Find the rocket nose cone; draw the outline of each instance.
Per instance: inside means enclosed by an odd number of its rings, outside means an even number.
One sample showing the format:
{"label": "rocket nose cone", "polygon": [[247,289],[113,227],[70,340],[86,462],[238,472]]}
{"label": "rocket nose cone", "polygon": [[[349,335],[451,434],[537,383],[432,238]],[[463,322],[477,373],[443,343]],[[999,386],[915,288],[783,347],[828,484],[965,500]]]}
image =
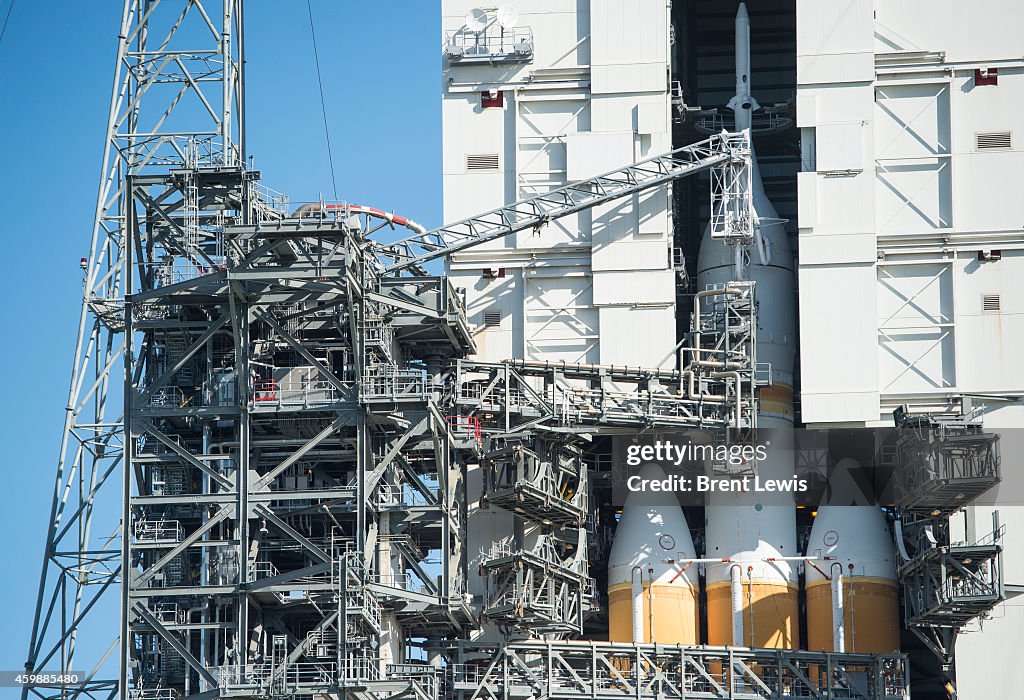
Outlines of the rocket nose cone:
{"label": "rocket nose cone", "polygon": [[749,20],[749,15],[745,3],[741,2],[739,5],[736,16],[736,20]]}

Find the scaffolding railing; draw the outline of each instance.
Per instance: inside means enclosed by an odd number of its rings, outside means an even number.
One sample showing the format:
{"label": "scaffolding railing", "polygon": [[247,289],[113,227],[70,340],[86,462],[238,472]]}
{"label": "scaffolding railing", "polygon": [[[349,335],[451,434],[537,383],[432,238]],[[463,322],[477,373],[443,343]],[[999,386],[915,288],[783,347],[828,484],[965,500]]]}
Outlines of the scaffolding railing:
{"label": "scaffolding railing", "polygon": [[140,520],[135,523],[135,536],[137,541],[148,543],[178,543],[184,536],[184,530],[178,520]]}
{"label": "scaffolding railing", "polygon": [[429,380],[424,370],[400,370],[391,365],[380,365],[364,371],[359,396],[361,402],[388,401],[425,401],[433,395],[433,385]]}
{"label": "scaffolding railing", "polygon": [[292,662],[279,669],[271,663],[220,666],[212,669],[219,686],[225,690],[233,690],[243,688],[266,692],[276,689],[272,695],[295,694],[329,691],[338,681],[338,665],[333,662]]}
{"label": "scaffolding railing", "polygon": [[588,642],[518,642],[497,648],[461,646],[460,657],[469,659],[479,652],[479,661],[452,664],[449,668],[451,686],[459,699],[541,696],[563,698],[632,698],[672,700],[691,698],[726,700],[772,698],[815,698],[819,700],[908,700],[908,658],[901,654],[843,654],[775,649],[751,649]]}
{"label": "scaffolding railing", "polygon": [[[255,408],[268,407],[310,407],[331,405],[343,400],[341,393],[333,383],[324,379],[311,377],[307,378],[291,378],[283,380],[271,379],[254,380],[252,398]],[[316,369],[310,368],[311,373]]]}
{"label": "scaffolding railing", "polygon": [[493,22],[481,30],[476,32],[466,28],[445,33],[444,52],[452,63],[460,63],[529,62],[532,58],[534,49],[532,28],[528,27],[507,28]]}

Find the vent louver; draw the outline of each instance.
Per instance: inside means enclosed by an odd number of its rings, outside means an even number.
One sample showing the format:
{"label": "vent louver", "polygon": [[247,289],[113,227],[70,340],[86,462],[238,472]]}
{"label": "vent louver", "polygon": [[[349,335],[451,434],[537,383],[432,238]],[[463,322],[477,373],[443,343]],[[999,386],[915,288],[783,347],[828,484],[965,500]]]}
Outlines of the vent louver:
{"label": "vent louver", "polygon": [[495,171],[499,169],[499,156],[496,152],[489,154],[466,154],[466,169],[479,171],[483,170],[488,171]]}
{"label": "vent louver", "polygon": [[982,296],[982,311],[992,313],[1001,311],[1001,299],[999,294],[986,294]]}
{"label": "vent louver", "polygon": [[493,327],[500,326],[501,322],[501,311],[486,311],[484,314],[484,327]]}
{"label": "vent louver", "polygon": [[1010,130],[1000,132],[980,132],[975,134],[976,144],[977,150],[999,150],[1010,149],[1012,146],[1012,138]]}

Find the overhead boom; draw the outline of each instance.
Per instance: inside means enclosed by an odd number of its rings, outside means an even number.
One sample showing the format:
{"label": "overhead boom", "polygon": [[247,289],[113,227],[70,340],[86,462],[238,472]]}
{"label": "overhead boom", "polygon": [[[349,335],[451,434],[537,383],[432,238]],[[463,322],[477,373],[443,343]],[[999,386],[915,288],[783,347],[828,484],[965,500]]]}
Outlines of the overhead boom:
{"label": "overhead boom", "polygon": [[509,205],[391,243],[381,245],[377,253],[385,273],[395,273],[452,253],[526,229],[537,228],[552,220],[655,187],[721,165],[747,167],[750,157],[749,132],[730,133],[723,131],[704,140],[633,164],[538,195],[520,200]]}

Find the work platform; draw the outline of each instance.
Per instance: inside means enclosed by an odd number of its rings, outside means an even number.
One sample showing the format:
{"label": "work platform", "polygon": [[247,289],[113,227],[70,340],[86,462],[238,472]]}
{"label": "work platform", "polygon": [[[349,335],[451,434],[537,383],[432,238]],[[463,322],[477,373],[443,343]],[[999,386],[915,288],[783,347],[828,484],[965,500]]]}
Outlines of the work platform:
{"label": "work platform", "polygon": [[337,665],[327,661],[298,664],[275,676],[267,666],[227,667],[215,669],[224,697],[337,695],[347,698],[370,700],[401,695],[419,700],[505,700],[535,698],[581,700],[585,698],[659,700],[784,700],[790,698],[814,698],[818,700],[908,700],[908,660],[903,654],[838,654],[787,650],[618,644],[598,642],[522,642],[501,646],[464,643],[444,649],[436,664],[393,664],[380,671],[368,664],[353,664],[339,674]]}

